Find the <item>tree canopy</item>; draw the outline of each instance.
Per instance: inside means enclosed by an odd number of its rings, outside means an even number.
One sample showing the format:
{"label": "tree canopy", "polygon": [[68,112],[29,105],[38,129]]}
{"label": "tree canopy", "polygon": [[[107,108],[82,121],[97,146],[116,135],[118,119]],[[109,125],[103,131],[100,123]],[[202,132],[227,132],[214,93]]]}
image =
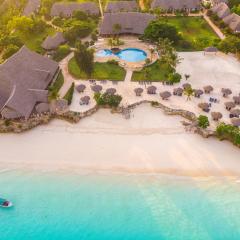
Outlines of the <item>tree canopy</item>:
{"label": "tree canopy", "polygon": [[158,42],[159,38],[163,38],[163,39],[167,38],[172,42],[175,44],[181,39],[180,35],[179,35],[177,30],[176,27],[167,23],[163,23],[163,22],[159,20],[154,20],[156,21],[152,21],[147,27],[144,32],[143,38],[152,42]]}

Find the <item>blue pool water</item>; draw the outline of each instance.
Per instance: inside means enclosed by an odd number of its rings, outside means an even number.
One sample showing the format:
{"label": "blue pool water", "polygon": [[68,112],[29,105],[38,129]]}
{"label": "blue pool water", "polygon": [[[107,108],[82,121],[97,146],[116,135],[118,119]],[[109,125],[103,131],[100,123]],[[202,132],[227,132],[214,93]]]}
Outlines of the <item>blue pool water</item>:
{"label": "blue pool water", "polygon": [[11,209],[0,209],[0,240],[7,240],[74,240],[79,239],[86,240],[164,240],[240,240],[240,183],[233,179],[210,178],[197,180],[180,177],[157,175],[108,175],[101,173],[87,174],[20,172],[6,172],[0,174],[0,193],[14,202],[15,207]]}
{"label": "blue pool water", "polygon": [[[124,49],[114,54],[119,58],[128,62],[137,62],[144,61],[147,57],[147,56],[146,52],[140,49],[132,48],[126,48],[128,49]],[[100,57],[104,57],[109,56],[113,54],[111,50],[104,49],[97,52],[96,55]]]}

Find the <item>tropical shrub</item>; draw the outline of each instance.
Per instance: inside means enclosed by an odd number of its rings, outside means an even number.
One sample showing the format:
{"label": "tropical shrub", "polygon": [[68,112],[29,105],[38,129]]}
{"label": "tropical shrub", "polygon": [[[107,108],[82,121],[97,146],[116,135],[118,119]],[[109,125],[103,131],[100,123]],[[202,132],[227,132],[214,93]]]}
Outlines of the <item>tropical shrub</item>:
{"label": "tropical shrub", "polygon": [[208,117],[203,115],[200,115],[197,120],[198,124],[199,127],[205,129],[210,125],[209,122]]}
{"label": "tropical shrub", "polygon": [[95,93],[94,98],[97,104],[97,105],[102,106],[109,105],[107,106],[114,107],[118,107],[122,100],[122,97],[120,95],[116,94],[112,95],[113,94],[102,93],[104,94],[99,93]]}
{"label": "tropical shrub", "polygon": [[71,104],[73,96],[75,84],[73,82],[71,86],[69,89],[66,94],[65,93],[64,99],[67,100],[69,106]]}

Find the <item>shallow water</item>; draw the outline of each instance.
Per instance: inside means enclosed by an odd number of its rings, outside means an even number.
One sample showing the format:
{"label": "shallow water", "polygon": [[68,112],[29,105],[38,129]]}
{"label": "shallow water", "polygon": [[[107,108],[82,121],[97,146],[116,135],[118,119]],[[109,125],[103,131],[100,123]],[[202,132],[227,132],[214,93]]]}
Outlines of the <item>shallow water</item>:
{"label": "shallow water", "polygon": [[1,195],[14,202],[14,209],[0,209],[0,240],[10,240],[75,239],[102,240],[135,239],[160,239],[186,240],[190,239],[199,240],[240,239],[240,181],[235,178],[200,178],[196,179],[164,175],[118,174],[111,175],[97,172],[91,173],[77,173],[29,172],[0,172],[0,187]]}

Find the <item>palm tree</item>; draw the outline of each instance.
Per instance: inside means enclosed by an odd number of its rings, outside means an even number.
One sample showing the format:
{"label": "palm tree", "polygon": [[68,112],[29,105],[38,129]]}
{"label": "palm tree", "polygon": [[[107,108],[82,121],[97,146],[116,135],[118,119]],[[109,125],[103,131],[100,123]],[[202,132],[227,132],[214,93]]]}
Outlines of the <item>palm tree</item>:
{"label": "palm tree", "polygon": [[113,40],[114,39],[110,38],[108,40],[108,44],[112,49],[113,45]]}
{"label": "palm tree", "polygon": [[121,24],[120,24],[117,23],[113,25],[113,34],[114,32],[116,36],[117,38],[117,36],[120,32],[122,28]]}
{"label": "palm tree", "polygon": [[192,99],[191,98],[193,95],[194,97],[194,89],[193,91],[192,87],[189,87],[185,89],[184,90],[183,94],[187,96],[187,101]]}
{"label": "palm tree", "polygon": [[150,48],[150,57],[152,63],[152,61],[153,55],[155,51],[153,48]]}

